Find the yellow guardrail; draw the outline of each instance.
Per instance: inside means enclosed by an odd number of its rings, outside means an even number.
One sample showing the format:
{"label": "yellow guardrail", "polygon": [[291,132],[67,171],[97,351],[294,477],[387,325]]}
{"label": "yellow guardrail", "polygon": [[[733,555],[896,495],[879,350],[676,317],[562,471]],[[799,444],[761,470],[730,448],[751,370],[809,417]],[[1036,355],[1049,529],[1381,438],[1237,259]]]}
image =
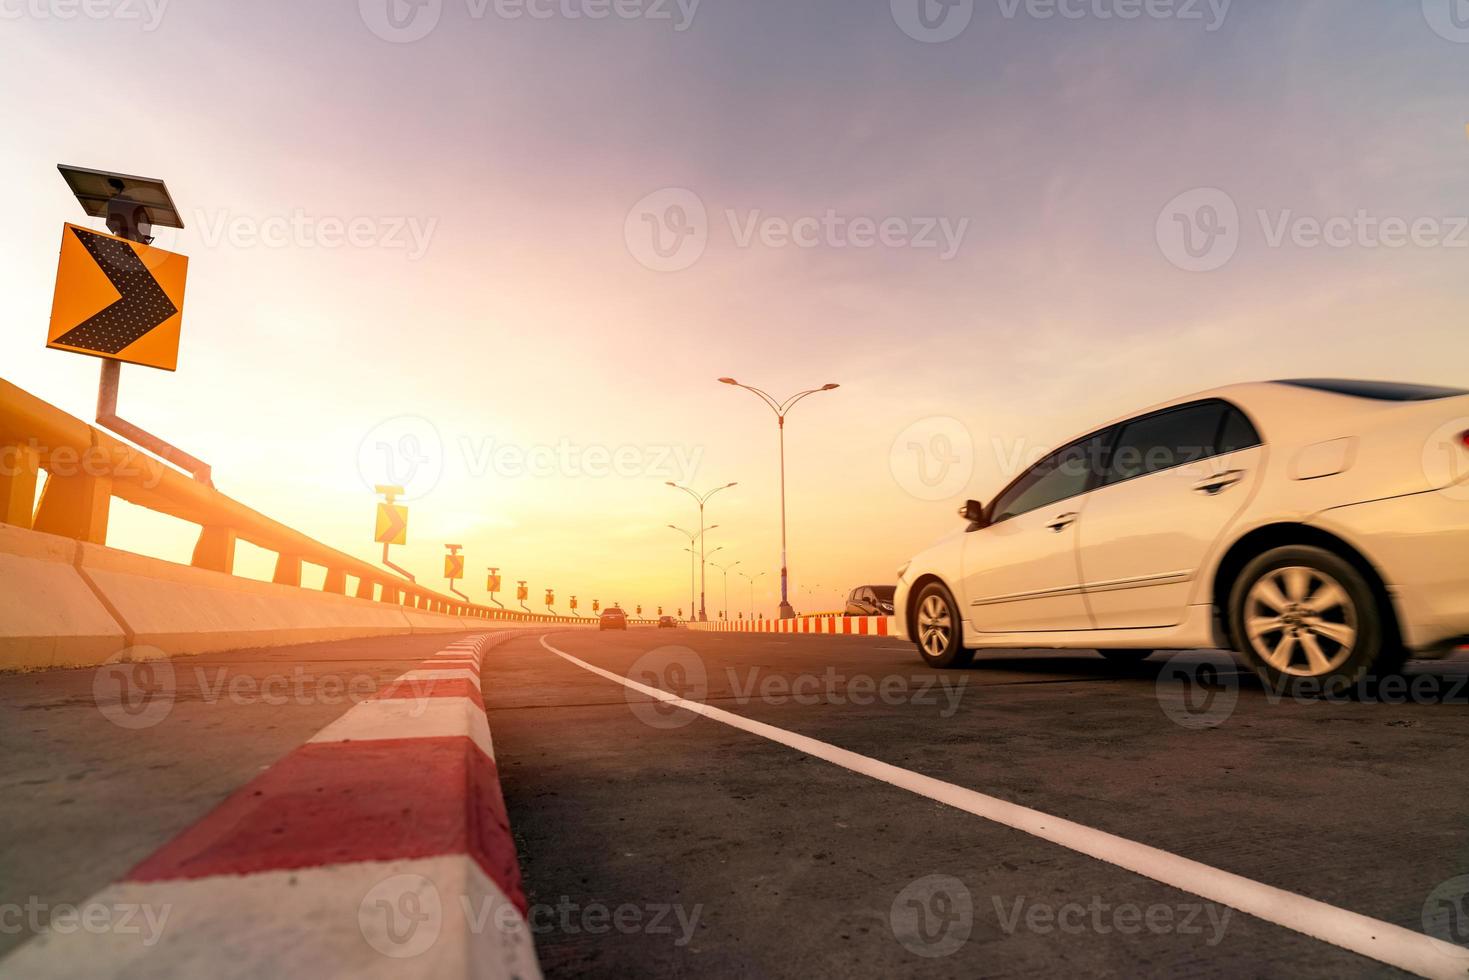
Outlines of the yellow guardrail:
{"label": "yellow guardrail", "polygon": [[[274,582],[300,588],[303,562],[326,568],[323,592],[345,595],[348,575],[358,579],[355,597],[457,616],[541,623],[587,623],[588,619],[527,613],[474,604],[426,588],[324,544],[246,506],[0,378],[0,522],[105,546],[111,499],[117,497],[144,508],[199,525],[201,530],[192,558],[193,566],[233,575],[235,544],[242,540],[277,554]],[[35,494],[43,473],[45,480],[38,503]]]}

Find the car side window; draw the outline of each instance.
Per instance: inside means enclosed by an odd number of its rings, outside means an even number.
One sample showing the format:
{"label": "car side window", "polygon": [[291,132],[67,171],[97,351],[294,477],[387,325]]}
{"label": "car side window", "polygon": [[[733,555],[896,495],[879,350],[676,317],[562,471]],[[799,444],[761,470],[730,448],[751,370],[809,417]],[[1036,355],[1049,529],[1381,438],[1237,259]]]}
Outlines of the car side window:
{"label": "car side window", "polygon": [[1106,483],[1111,485],[1217,456],[1222,427],[1226,423],[1225,414],[1231,407],[1216,401],[1178,408],[1135,420],[1122,426],[1112,453]]}
{"label": "car side window", "polygon": [[1227,454],[1261,445],[1262,441],[1258,432],[1243,412],[1233,406],[1227,406],[1218,447],[1220,454]]}
{"label": "car side window", "polygon": [[1062,449],[1036,464],[997,499],[993,508],[990,523],[995,524],[1085,493],[1093,484],[1106,443],[1104,434],[1082,440]]}

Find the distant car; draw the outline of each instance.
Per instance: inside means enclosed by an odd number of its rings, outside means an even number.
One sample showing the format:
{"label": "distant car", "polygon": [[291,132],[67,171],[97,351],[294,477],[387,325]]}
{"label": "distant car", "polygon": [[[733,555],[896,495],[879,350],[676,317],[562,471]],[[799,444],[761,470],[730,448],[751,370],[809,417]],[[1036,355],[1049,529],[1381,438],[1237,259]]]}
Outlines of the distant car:
{"label": "distant car", "polygon": [[667,628],[674,629],[678,628],[678,622],[676,618],[670,615],[662,615],[658,621],[658,628],[661,629]]}
{"label": "distant car", "polygon": [[626,631],[628,627],[628,620],[624,610],[618,607],[608,607],[601,612],[599,622],[599,630],[621,630]]}
{"label": "distant car", "polygon": [[888,585],[866,585],[852,590],[846,601],[845,616],[887,616],[893,614],[896,587]]}
{"label": "distant car", "polygon": [[1469,636],[1469,390],[1378,382],[1301,380],[1238,385],[1183,398],[1095,428],[1025,470],[985,506],[970,500],[961,511],[966,527],[914,558],[899,571],[896,635],[906,635],[932,667],[963,667],[978,648],[1096,649],[1117,662],[1140,660],[1156,649],[1238,649],[1270,686],[1288,691],[1368,682],[1394,673],[1408,657],[1444,657]]}

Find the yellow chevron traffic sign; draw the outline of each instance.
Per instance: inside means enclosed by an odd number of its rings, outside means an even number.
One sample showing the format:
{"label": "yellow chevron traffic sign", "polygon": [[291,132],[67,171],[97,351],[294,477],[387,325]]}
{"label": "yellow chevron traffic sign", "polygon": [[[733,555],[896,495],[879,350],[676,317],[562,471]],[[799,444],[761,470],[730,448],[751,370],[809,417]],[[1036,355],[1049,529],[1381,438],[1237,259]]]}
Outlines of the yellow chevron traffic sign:
{"label": "yellow chevron traffic sign", "polygon": [[383,503],[378,505],[376,530],[374,540],[379,543],[395,545],[405,545],[407,538],[408,510],[407,506]]}
{"label": "yellow chevron traffic sign", "polygon": [[68,223],[64,226],[47,347],[173,371],[177,366],[188,261],[187,257]]}

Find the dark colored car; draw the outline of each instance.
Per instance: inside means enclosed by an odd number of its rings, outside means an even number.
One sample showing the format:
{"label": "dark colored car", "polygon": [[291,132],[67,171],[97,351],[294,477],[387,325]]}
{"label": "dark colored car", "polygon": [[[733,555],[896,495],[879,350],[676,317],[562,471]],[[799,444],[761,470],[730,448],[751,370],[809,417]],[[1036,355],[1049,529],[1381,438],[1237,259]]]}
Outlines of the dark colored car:
{"label": "dark colored car", "polygon": [[888,616],[893,614],[893,604],[896,587],[888,585],[868,585],[853,589],[847,598],[845,614],[849,616]]}
{"label": "dark colored car", "polygon": [[615,606],[604,609],[600,615],[599,630],[606,630],[613,629],[626,631],[628,627],[628,621],[625,612],[620,608]]}
{"label": "dark colored car", "polygon": [[678,622],[676,618],[670,615],[662,615],[658,621],[658,628],[661,629],[667,628],[674,629],[678,628]]}

